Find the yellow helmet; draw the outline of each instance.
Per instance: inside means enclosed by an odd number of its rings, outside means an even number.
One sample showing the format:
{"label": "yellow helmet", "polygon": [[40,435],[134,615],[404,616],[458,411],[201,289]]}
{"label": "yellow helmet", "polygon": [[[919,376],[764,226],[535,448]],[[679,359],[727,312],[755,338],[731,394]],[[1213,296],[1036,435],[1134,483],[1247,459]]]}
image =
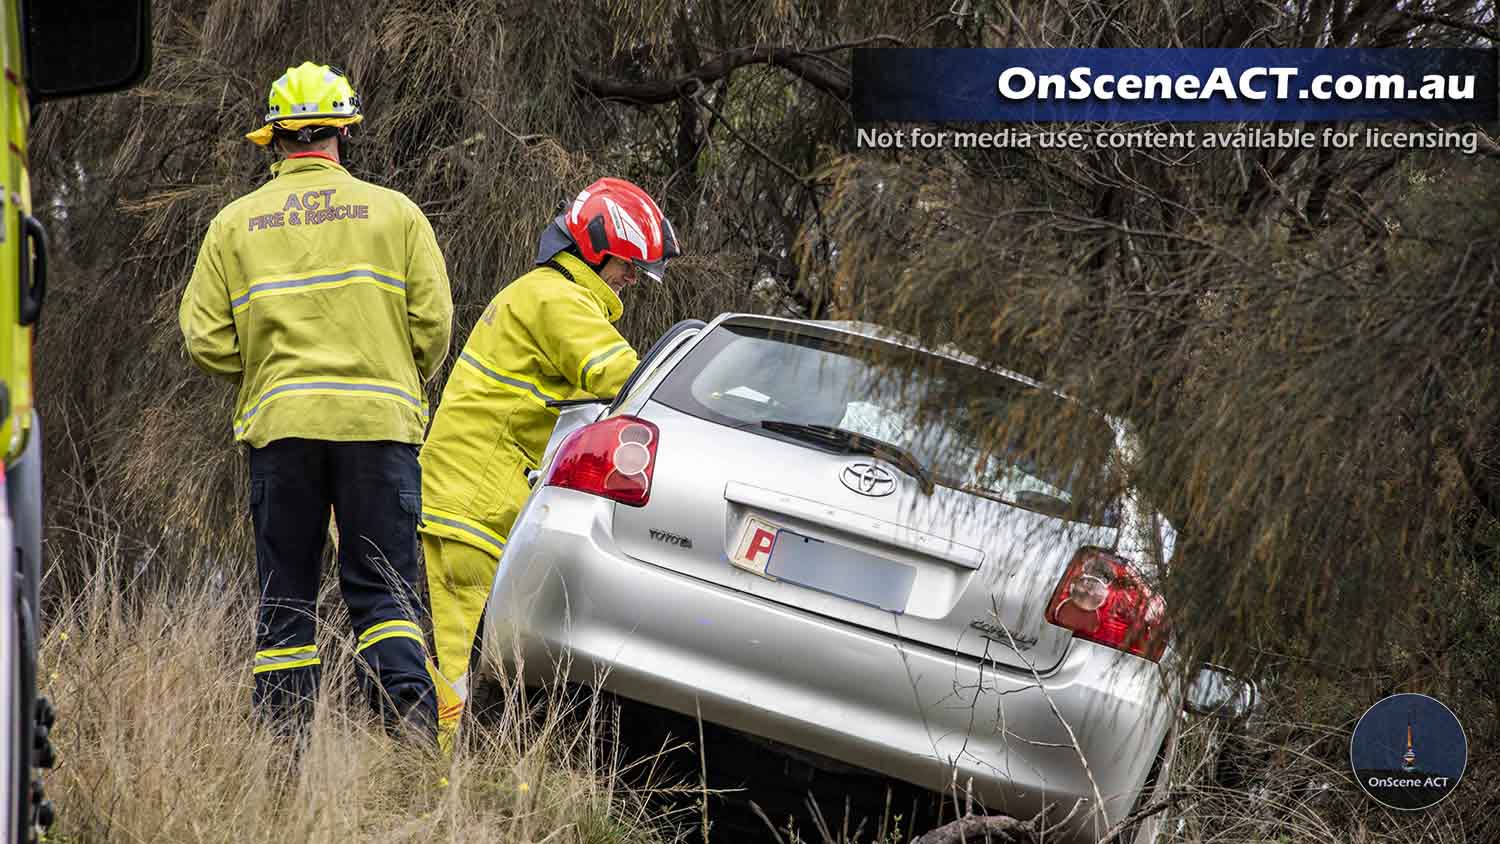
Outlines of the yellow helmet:
{"label": "yellow helmet", "polygon": [[330,66],[305,62],[297,67],[291,68],[271,85],[265,125],[244,137],[263,146],[271,144],[274,129],[295,130],[311,127],[349,126],[362,120],[359,98],[344,72]]}

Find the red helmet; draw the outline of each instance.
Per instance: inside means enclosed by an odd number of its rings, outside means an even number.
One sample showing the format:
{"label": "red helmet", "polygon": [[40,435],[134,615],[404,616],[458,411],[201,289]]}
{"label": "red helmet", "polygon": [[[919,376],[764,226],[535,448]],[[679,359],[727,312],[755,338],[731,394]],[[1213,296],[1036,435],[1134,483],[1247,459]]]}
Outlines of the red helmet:
{"label": "red helmet", "polygon": [[680,254],[679,244],[673,228],[656,204],[644,190],[629,181],[615,178],[602,178],[580,192],[566,211],[557,217],[543,234],[540,242],[537,263],[544,263],[570,243],[576,245],[583,259],[590,264],[599,265],[609,255],[628,261],[654,281],[661,283],[666,261]]}

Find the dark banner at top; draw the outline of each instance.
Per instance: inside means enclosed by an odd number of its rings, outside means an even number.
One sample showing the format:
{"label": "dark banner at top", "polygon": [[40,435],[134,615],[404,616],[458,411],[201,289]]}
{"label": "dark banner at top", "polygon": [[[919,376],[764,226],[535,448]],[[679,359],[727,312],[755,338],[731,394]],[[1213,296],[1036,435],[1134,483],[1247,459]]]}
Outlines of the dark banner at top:
{"label": "dark banner at top", "polygon": [[1352,120],[1493,121],[1497,119],[1497,53],[1485,49],[870,49],[854,50],[852,100],[856,122],[899,121],[930,122],[957,121],[1044,122],[1083,121],[1348,121]]}

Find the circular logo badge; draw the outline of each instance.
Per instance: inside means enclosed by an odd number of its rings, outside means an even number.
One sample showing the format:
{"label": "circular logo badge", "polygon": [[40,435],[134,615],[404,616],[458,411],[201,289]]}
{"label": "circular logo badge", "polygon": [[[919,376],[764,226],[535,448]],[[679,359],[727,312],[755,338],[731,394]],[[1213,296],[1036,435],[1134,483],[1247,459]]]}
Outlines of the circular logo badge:
{"label": "circular logo badge", "polygon": [[1386,697],[1368,709],[1355,726],[1350,745],[1351,767],[1361,787],[1371,798],[1391,808],[1403,810],[1426,809],[1445,799],[1458,785],[1467,764],[1467,739],[1462,727],[1455,715],[1442,703],[1426,695],[1407,693]]}

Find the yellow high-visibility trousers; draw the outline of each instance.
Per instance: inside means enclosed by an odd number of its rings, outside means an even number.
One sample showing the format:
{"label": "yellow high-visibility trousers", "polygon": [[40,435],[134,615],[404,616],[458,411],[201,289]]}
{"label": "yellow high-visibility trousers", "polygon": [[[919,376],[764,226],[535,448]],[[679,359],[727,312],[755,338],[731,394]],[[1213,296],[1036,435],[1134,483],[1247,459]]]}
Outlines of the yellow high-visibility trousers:
{"label": "yellow high-visibility trousers", "polygon": [[436,658],[434,681],[438,691],[440,740],[446,750],[449,746],[457,729],[468,694],[470,655],[486,601],[499,563],[499,559],[472,545],[423,533],[422,540],[429,591]]}

